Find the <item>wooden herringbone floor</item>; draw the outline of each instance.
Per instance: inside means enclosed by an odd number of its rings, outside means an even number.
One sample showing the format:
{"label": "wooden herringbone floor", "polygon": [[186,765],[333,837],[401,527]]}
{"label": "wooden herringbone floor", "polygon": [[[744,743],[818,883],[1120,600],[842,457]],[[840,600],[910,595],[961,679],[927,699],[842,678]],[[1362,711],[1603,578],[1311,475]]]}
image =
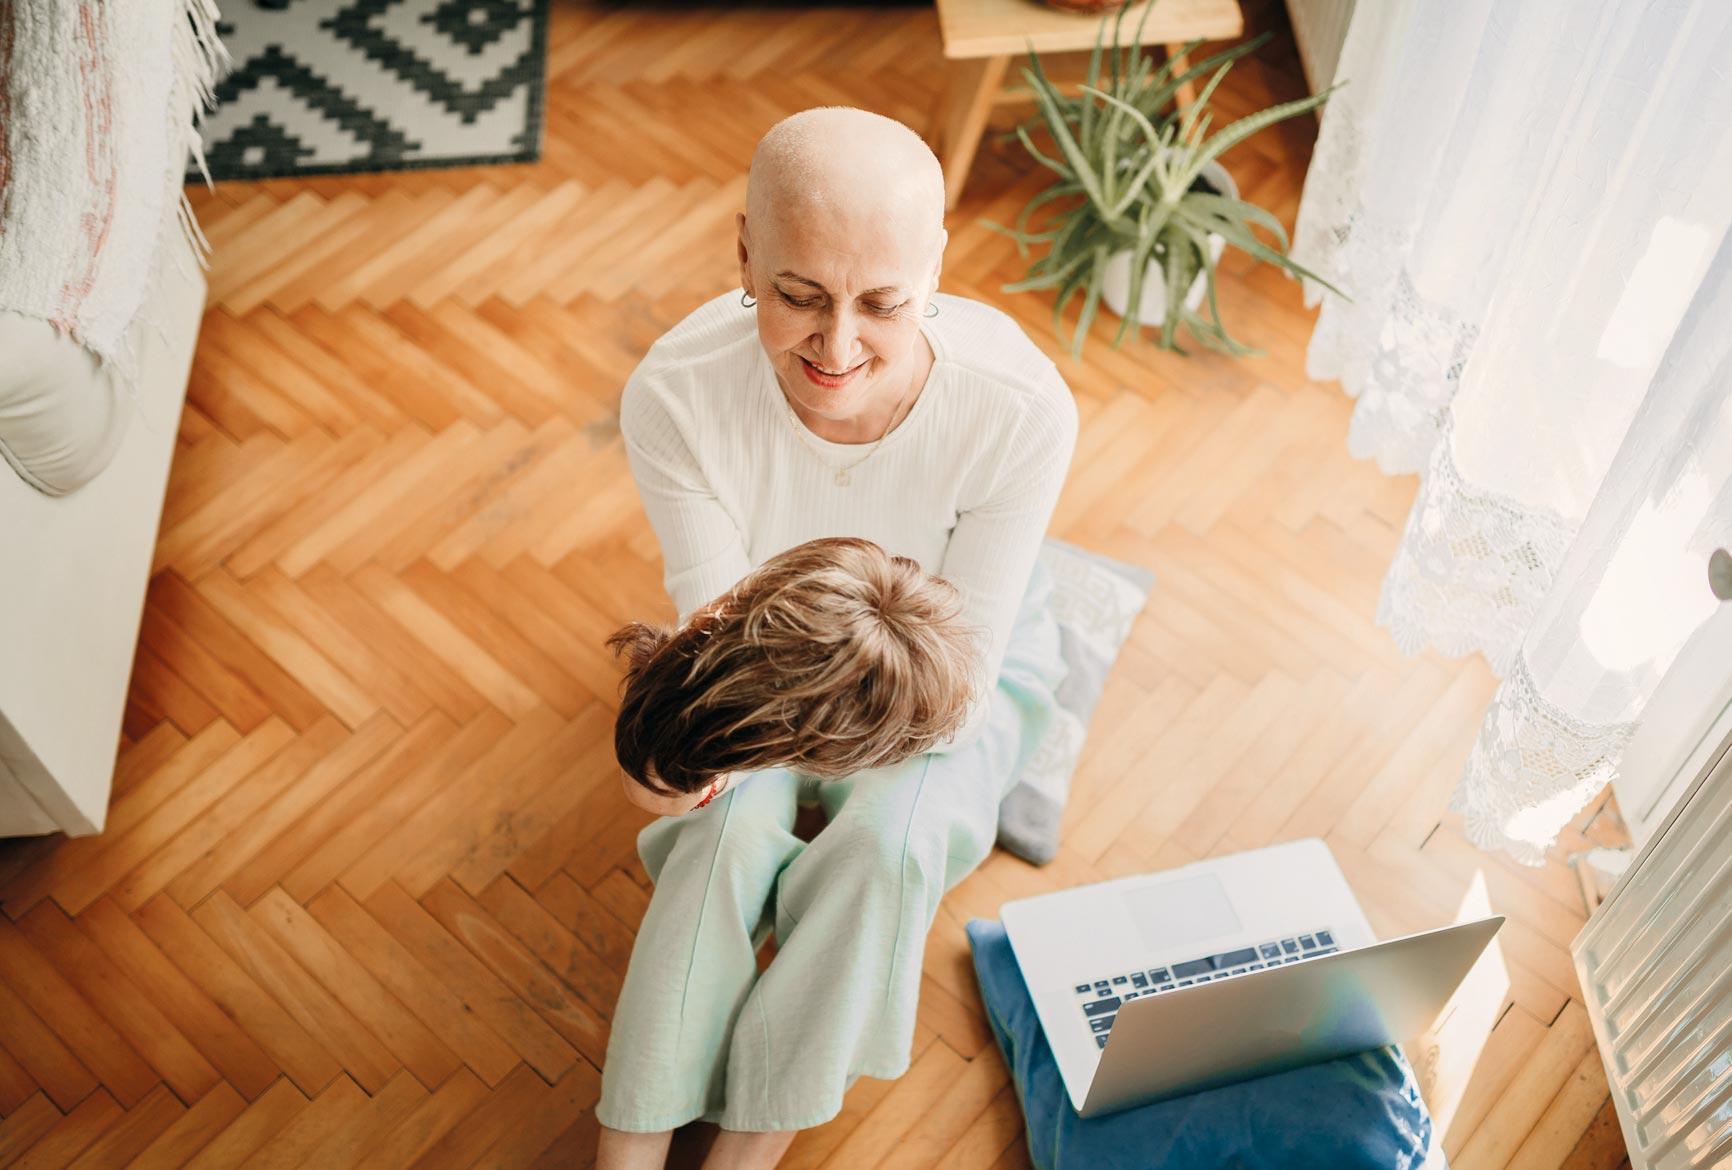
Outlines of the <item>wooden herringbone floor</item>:
{"label": "wooden herringbone floor", "polygon": [[[0,1163],[35,1166],[587,1166],[609,1016],[650,889],[633,848],[644,817],[619,800],[608,748],[617,672],[599,644],[625,618],[666,615],[655,542],[639,508],[614,425],[618,388],[653,338],[736,278],[731,229],[754,139],[780,115],[818,103],[858,104],[924,126],[941,78],[934,13],[924,8],[554,5],[545,158],[538,165],[225,185],[194,200],[215,247],[210,294],[157,550],[107,831],[92,839],[7,842],[0,860]],[[1026,1166],[1016,1103],[978,1008],[961,924],[1011,897],[1307,835],[1325,836],[1385,935],[1492,908],[1509,916],[1499,950],[1434,1036],[1412,1047],[1458,1170],[1616,1166],[1623,1156],[1566,948],[1583,915],[1569,868],[1524,869],[1469,847],[1443,806],[1495,681],[1481,662],[1401,657],[1372,621],[1377,590],[1415,486],[1346,456],[1347,399],[1302,373],[1310,320],[1293,285],[1235,259],[1226,266],[1224,309],[1268,355],[1240,362],[1094,344],[1081,364],[1059,356],[1084,422],[1056,533],[1156,569],[1160,581],[1107,692],[1074,793],[1062,855],[1042,870],[997,853],[947,899],[929,942],[914,1066],[900,1082],[859,1081],[839,1118],[798,1138],[787,1167],[959,1169]],[[976,219],[1007,220],[1044,179],[1015,149],[989,144],[952,226],[943,287],[1006,307],[1056,357],[1047,300],[997,291],[1019,272],[1012,246]],[[1308,120],[1265,133],[1227,158],[1246,194],[1291,224],[1314,129]],[[1238,113],[1303,91],[1280,5],[1260,0],[1249,22],[1281,33],[1216,98]],[[1604,833],[1610,814],[1585,817],[1559,854]],[[693,1166],[704,1134],[682,1134],[675,1162]]]}

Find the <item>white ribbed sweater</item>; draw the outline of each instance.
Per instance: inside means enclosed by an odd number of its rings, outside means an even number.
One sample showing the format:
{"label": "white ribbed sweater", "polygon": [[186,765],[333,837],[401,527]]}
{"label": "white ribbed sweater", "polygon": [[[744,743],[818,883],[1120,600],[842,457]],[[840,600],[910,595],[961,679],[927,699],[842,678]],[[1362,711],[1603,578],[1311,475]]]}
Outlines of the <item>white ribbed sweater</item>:
{"label": "white ribbed sweater", "polygon": [[[831,443],[804,429],[797,435],[772,368],[759,342],[753,312],[741,307],[738,289],[703,304],[656,341],[621,393],[621,426],[634,478],[663,553],[666,587],[682,620],[771,556],[822,536],[864,536],[946,578],[963,591],[969,622],[987,631],[983,677],[996,679],[1012,626],[1074,449],[1078,421],[1073,398],[1055,366],[1003,311],[968,299],[938,293],[939,315],[921,323],[937,359],[909,414],[841,487],[834,482],[834,469],[860,459],[864,445]],[[979,734],[985,697],[948,748],[964,746]]]}

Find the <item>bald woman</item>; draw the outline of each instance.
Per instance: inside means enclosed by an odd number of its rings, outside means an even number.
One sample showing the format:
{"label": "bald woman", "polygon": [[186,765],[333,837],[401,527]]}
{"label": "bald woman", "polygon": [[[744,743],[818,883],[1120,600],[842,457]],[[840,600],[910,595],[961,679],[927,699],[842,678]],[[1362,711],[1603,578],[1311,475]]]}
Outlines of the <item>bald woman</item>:
{"label": "bald woman", "polygon": [[[998,806],[1045,727],[1063,667],[1036,557],[1073,453],[1077,423],[1073,398],[1055,367],[1005,313],[937,290],[946,238],[941,167],[921,139],[900,122],[852,108],[803,110],[772,127],[754,152],[737,243],[741,287],[702,305],[654,344],[622,391],[621,424],[633,476],[663,553],[666,587],[682,620],[771,556],[820,536],[863,536],[956,584],[978,636],[979,695],[963,728],[949,744],[902,764],[819,785],[781,768],[734,777],[720,797],[645,826],[637,849],[655,884],[615,1010],[598,1106],[600,1170],[663,1167],[673,1128],[699,1118],[721,1125],[705,1170],[775,1166],[798,1130],[832,1119],[858,1075],[896,1079],[910,1063],[924,944],[942,895],[986,858],[996,836]],[[821,803],[828,822],[809,844],[791,831],[801,797]],[[754,954],[773,929],[778,953],[760,976]]]}

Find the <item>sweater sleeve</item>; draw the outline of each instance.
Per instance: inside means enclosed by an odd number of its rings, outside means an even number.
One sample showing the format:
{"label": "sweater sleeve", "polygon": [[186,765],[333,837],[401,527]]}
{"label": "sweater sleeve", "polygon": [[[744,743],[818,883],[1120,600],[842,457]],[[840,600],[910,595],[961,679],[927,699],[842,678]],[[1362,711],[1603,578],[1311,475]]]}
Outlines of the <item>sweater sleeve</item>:
{"label": "sweater sleeve", "polygon": [[718,498],[698,459],[690,421],[657,375],[640,366],[623,388],[620,412],[621,429],[633,477],[645,510],[658,539],[664,565],[664,585],[683,622],[697,608],[733,586],[752,568],[741,528]]}
{"label": "sweater sleeve", "polygon": [[933,749],[939,752],[956,751],[976,741],[984,729],[990,696],[1005,658],[1010,636],[1074,451],[1078,425],[1075,401],[1054,367],[1050,375],[1058,384],[1058,392],[1032,398],[997,473],[990,495],[960,515],[949,541],[939,574],[962,589],[967,620],[983,633],[979,687],[966,722],[951,740]]}

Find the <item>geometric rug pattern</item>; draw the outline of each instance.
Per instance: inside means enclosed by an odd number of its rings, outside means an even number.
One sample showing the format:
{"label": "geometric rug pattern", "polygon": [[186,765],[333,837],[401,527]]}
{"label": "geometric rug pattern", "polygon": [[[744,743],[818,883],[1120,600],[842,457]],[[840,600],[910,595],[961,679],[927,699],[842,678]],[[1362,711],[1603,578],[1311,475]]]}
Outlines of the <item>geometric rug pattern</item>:
{"label": "geometric rug pattern", "polygon": [[539,156],[545,84],[546,0],[235,0],[224,4],[218,30],[235,67],[215,88],[217,106],[202,126],[207,163],[214,180],[532,161]]}

